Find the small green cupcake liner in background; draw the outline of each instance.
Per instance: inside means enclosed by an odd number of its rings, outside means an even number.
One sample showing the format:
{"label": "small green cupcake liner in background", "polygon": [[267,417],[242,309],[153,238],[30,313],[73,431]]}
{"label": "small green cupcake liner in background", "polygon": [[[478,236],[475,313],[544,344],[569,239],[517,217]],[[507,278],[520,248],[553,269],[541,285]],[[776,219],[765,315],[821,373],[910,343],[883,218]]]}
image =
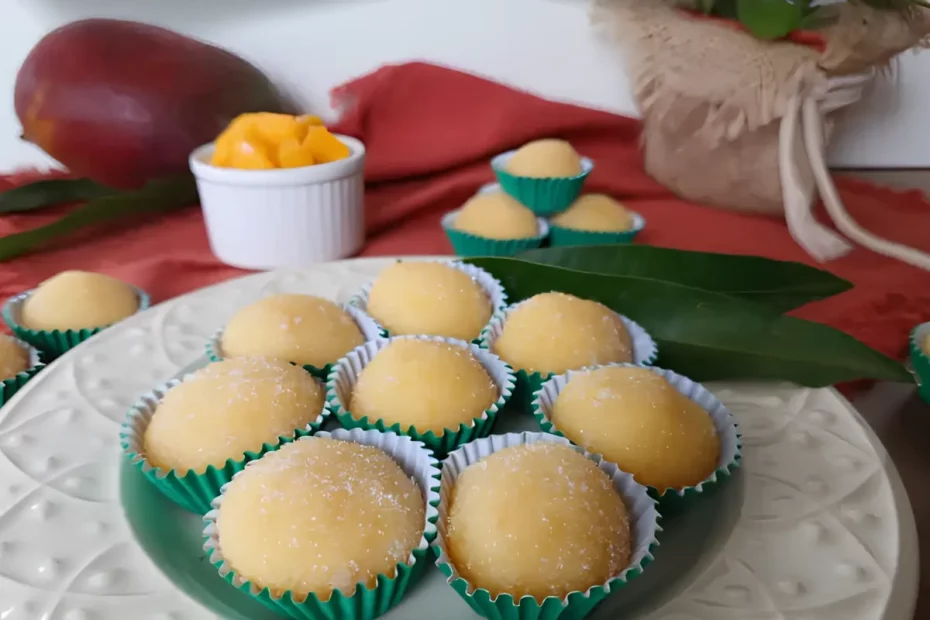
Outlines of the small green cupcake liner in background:
{"label": "small green cupcake liner in background", "polygon": [[[415,480],[423,495],[426,506],[423,536],[405,563],[398,564],[395,576],[379,575],[375,587],[371,589],[362,583],[356,584],[354,592],[346,593],[336,590],[328,600],[322,600],[313,593],[302,600],[289,591],[277,597],[266,588],[260,588],[235,572],[222,555],[222,545],[218,538],[217,521],[220,517],[223,498],[222,493],[213,501],[213,509],[204,516],[204,551],[223,579],[241,591],[245,592],[269,608],[288,617],[300,620],[315,620],[319,618],[330,620],[370,620],[383,614],[400,602],[411,586],[415,584],[429,568],[430,544],[436,536],[440,481],[439,463],[431,452],[420,443],[406,437],[374,430],[338,429],[331,432],[320,432],[315,437],[325,437],[377,447],[393,458],[409,477]],[[305,437],[298,441],[313,441],[313,437]]]}
{"label": "small green cupcake liner in background", "polygon": [[39,350],[20,339],[16,338],[15,341],[19,346],[27,352],[29,367],[13,376],[0,381],[0,406],[5,404],[30,380],[44,368],[44,356]]}
{"label": "small green cupcake liner in background", "polygon": [[[650,495],[658,500],[660,509],[665,516],[672,516],[683,511],[700,497],[709,495],[728,479],[739,466],[741,458],[741,439],[735,418],[723,404],[704,386],[684,376],[669,370],[653,367],[647,369],[665,378],[674,389],[697,404],[709,414],[721,441],[721,449],[716,469],[698,485],[675,489],[660,489],[648,487]],[[574,377],[587,371],[608,366],[635,367],[635,364],[610,364],[554,376],[544,383],[533,398],[533,414],[543,431],[565,437],[551,421],[549,414],[561,391]]]}
{"label": "small green cupcake liner in background", "polygon": [[265,443],[256,451],[246,452],[241,460],[228,459],[222,467],[208,466],[202,474],[192,470],[183,475],[154,466],[145,459],[143,448],[145,432],[160,402],[168,391],[181,383],[185,379],[174,379],[163,386],[143,395],[127,414],[120,431],[120,442],[124,456],[150,482],[168,498],[188,511],[202,515],[210,510],[212,500],[219,495],[221,488],[250,462],[259,458],[264,454],[296,439],[316,432],[323,424],[329,413],[325,399],[321,410],[316,419],[305,428],[297,429],[289,436],[281,436],[276,444]]}
{"label": "small green cupcake liner in background", "polygon": [[646,226],[646,221],[639,213],[633,213],[633,227],[627,231],[615,232],[587,231],[562,227],[550,222],[550,243],[553,247],[620,244],[631,243],[634,239]]}
{"label": "small green cupcake liner in background", "polygon": [[455,210],[446,214],[441,221],[442,226],[453,247],[455,254],[463,257],[486,256],[500,256],[507,257],[514,256],[524,251],[541,247],[549,233],[549,223],[543,218],[537,217],[537,236],[533,237],[512,239],[497,239],[484,237],[455,229],[454,222],[460,210]]}
{"label": "small green cupcake liner in background", "polygon": [[[563,438],[551,434],[524,432],[493,436],[466,444],[451,454],[443,461],[437,533],[433,546],[438,557],[436,564],[447,578],[447,582],[469,605],[475,612],[486,618],[497,620],[578,620],[587,616],[600,602],[638,576],[654,560],[653,553],[659,543],[657,538],[662,529],[659,524],[661,518],[654,499],[648,495],[647,488],[635,481],[632,476],[619,470],[616,465],[597,458]],[[456,479],[466,469],[494,453],[509,447],[535,443],[554,443],[571,447],[596,463],[611,479],[617,492],[623,497],[629,516],[632,532],[632,553],[630,565],[606,582],[583,591],[572,592],[562,599],[552,596],[540,603],[533,597],[528,595],[516,600],[509,594],[494,596],[487,590],[478,588],[459,575],[445,548],[448,506]]]}
{"label": "small green cupcake liner in background", "polygon": [[925,402],[930,404],[930,354],[924,349],[924,345],[930,335],[930,322],[916,326],[912,331],[910,337],[910,358],[913,370],[916,376],[919,397]]}
{"label": "small green cupcake liner in background", "polygon": [[[648,332],[636,322],[622,315],[617,314],[630,334],[633,352],[633,363],[637,365],[652,365],[658,356],[658,349],[657,345]],[[515,370],[516,382],[512,402],[516,403],[527,413],[533,413],[532,402],[536,392],[554,373],[529,372],[523,369]],[[518,302],[493,316],[479,338],[478,343],[480,347],[493,352],[493,344],[501,335],[508,315],[523,302]]]}
{"label": "small green cupcake liner in background", "polygon": [[[347,305],[342,308],[349,314],[360,330],[365,341],[383,338],[388,335],[377,322],[357,307]],[[221,326],[206,343],[206,355],[211,362],[216,362],[224,359],[222,351],[222,338],[225,328]],[[336,362],[319,367],[310,364],[301,366],[315,377],[325,381]]]}
{"label": "small green cupcake liner in background", "polygon": [[516,151],[508,151],[491,159],[491,166],[503,190],[538,215],[549,216],[566,210],[580,194],[586,178],[594,168],[593,160],[581,156],[582,173],[573,177],[553,178],[541,178],[514,176],[506,171],[507,164]]}
{"label": "small green cupcake liner in background", "polygon": [[[47,356],[47,361],[51,361],[90,338],[109,326],[91,328],[76,330],[38,330],[27,328],[21,324],[20,314],[23,303],[35,290],[30,290],[8,299],[2,311],[4,321],[18,339],[37,348]],[[150,305],[150,297],[145,291],[133,286],[139,301],[139,306],[137,313],[148,309]]]}
{"label": "small green cupcake liner in background", "polygon": [[[345,356],[332,371],[327,381],[327,400],[334,416],[344,428],[376,429],[410,437],[442,456],[465,443],[490,434],[497,417],[511,397],[516,381],[512,368],[495,355],[487,350],[461,340],[431,336],[399,336],[364,343]],[[420,432],[414,427],[403,429],[400,424],[389,425],[382,420],[370,420],[366,417],[355,418],[349,408],[352,392],[363,370],[380,351],[393,342],[402,339],[412,339],[430,342],[442,342],[469,350],[480,362],[497,387],[499,394],[497,399],[491,406],[469,422],[460,424],[457,429],[446,429],[438,435],[433,431]]]}

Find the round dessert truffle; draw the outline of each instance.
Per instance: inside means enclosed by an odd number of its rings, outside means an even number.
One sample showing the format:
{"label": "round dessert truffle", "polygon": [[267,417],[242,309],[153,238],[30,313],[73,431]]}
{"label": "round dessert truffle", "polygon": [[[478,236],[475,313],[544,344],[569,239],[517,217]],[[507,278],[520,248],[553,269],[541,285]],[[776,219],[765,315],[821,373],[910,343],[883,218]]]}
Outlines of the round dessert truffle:
{"label": "round dessert truffle", "polygon": [[506,164],[505,168],[508,173],[516,176],[536,178],[556,178],[573,177],[582,173],[581,158],[572,146],[567,141],[556,139],[543,139],[527,143],[513,154]]}
{"label": "round dessert truffle", "polygon": [[7,335],[0,334],[0,381],[11,378],[28,369],[30,365],[29,352],[15,339]]}
{"label": "round dessert truffle", "polygon": [[467,273],[446,264],[435,262],[398,262],[382,271],[371,286],[367,307],[367,312],[393,335],[434,335],[470,341],[479,336],[492,314],[492,303],[487,293]]}
{"label": "round dessert truffle", "polygon": [[601,194],[588,194],[581,197],[574,202],[569,209],[555,216],[551,221],[553,225],[569,229],[593,232],[622,232],[630,230],[634,224],[633,214],[620,203],[609,196]]}
{"label": "round dessert truffle", "polygon": [[405,563],[422,538],[425,521],[425,502],[419,488],[391,457],[375,447],[320,437],[298,440],[255,461],[233,479],[224,492],[217,519],[219,549],[233,570],[260,588],[268,588],[275,597],[290,591],[297,602],[312,594],[326,602],[336,590],[351,596],[358,583],[374,588],[379,574],[394,578],[398,563]]}
{"label": "round dessert truffle", "polygon": [[631,555],[631,533],[627,509],[608,476],[591,461],[568,446],[548,443],[537,443],[506,448],[467,468],[455,481],[446,522],[445,546],[450,559],[459,574],[474,586],[488,590],[492,596],[510,594],[516,599],[529,594],[538,601],[550,596],[563,598],[573,591],[583,591],[606,582],[629,566]]}
{"label": "round dessert truffle", "polygon": [[923,350],[925,354],[930,355],[930,333],[928,333],[923,340],[922,345],[922,350]]}
{"label": "round dessert truffle", "polygon": [[344,309],[331,301],[314,296],[297,294],[279,294],[262,299],[239,310],[225,326],[220,345],[224,357],[248,357],[257,356],[274,358],[303,365],[310,365],[320,368],[336,361],[364,341],[364,336],[356,323]]}
{"label": "round dessert truffle", "polygon": [[38,330],[78,330],[108,326],[134,314],[139,308],[139,299],[135,290],[128,285],[107,275],[80,271],[64,271],[45,281],[25,300],[21,309],[20,324],[26,328]]}
{"label": "round dessert truffle", "polygon": [[209,465],[222,468],[228,459],[242,460],[246,451],[258,452],[264,444],[277,444],[281,436],[288,437],[317,419],[323,408],[324,390],[304,369],[282,361],[260,358],[235,358],[212,363],[196,372],[168,391],[158,405],[144,434],[143,453],[151,465],[183,475],[191,470],[202,474]]}
{"label": "round dessert truffle", "polygon": [[454,228],[458,230],[482,237],[494,239],[517,239],[537,237],[539,233],[536,216],[527,208],[508,195],[499,191],[477,194],[465,204],[455,218]]}
{"label": "round dessert truffle", "polygon": [[462,423],[467,425],[495,403],[499,395],[497,387],[481,363],[467,348],[443,342],[412,339],[395,339],[377,353],[361,372],[350,397],[349,410],[356,419],[366,417],[371,421],[382,420],[388,427],[398,423],[404,432],[413,427],[420,433],[431,431],[439,435],[446,429],[456,430]]}
{"label": "round dessert truffle", "polygon": [[631,473],[638,482],[662,490],[696,485],[708,477],[716,468],[722,444],[711,416],[696,403],[680,393],[664,378],[648,369],[631,367],[607,367],[575,374],[557,396],[549,417],[554,426],[571,441],[603,456],[622,470]]}
{"label": "round dessert truffle", "polygon": [[632,347],[630,334],[617,314],[599,303],[558,292],[551,292],[537,295],[516,306],[509,312],[499,336],[492,345],[493,351],[514,368],[543,373],[561,373],[568,370],[609,363],[632,361]]}

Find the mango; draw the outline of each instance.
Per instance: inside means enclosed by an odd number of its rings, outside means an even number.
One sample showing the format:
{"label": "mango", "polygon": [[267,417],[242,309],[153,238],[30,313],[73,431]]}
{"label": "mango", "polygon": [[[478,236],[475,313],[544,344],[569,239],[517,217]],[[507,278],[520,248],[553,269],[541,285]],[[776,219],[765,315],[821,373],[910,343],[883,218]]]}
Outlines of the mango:
{"label": "mango", "polygon": [[[75,174],[115,188],[137,188],[149,180],[187,172],[190,151],[216,138],[238,115],[251,112],[294,113],[293,106],[260,70],[243,59],[223,49],[156,26],[129,21],[95,18],[70,23],[47,34],[30,52],[17,75],[14,94],[15,109],[23,128],[23,138],[37,145]],[[275,166],[274,157],[260,144],[255,144],[254,153],[236,154],[253,168]],[[298,125],[310,126],[310,122],[297,120]]]}

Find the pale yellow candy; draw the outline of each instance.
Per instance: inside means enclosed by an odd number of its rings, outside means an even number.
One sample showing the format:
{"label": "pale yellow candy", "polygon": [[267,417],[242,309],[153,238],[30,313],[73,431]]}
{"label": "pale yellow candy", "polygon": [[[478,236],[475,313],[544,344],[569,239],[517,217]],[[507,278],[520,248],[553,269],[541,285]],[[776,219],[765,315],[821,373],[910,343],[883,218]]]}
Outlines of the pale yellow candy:
{"label": "pale yellow candy", "polygon": [[221,347],[224,357],[240,357],[259,356],[275,358],[303,365],[312,365],[320,368],[335,362],[349,351],[364,342],[364,337],[357,324],[345,310],[331,301],[310,295],[290,294],[279,294],[262,299],[239,310],[226,325],[222,337]]}
{"label": "pale yellow candy", "polygon": [[351,396],[349,408],[354,418],[368,417],[369,421],[382,420],[388,426],[398,423],[403,431],[414,427],[420,432],[432,431],[439,435],[446,429],[457,430],[460,424],[469,424],[493,404],[499,396],[498,389],[478,359],[466,348],[446,343],[407,339],[399,339],[393,341],[375,355],[359,376]]}
{"label": "pale yellow candy", "polygon": [[443,263],[410,261],[397,263],[383,270],[375,280],[370,291],[367,308],[369,314],[394,335],[433,335],[470,341],[478,336],[491,317],[492,305],[489,297],[479,284],[462,271]]}
{"label": "pale yellow candy", "polygon": [[45,281],[26,299],[22,307],[20,322],[25,327],[37,330],[75,330],[102,327],[115,323],[137,312],[139,305],[138,295],[132,287],[112,277],[102,274],[78,271],[64,271]]}
{"label": "pale yellow candy", "polygon": [[322,387],[302,368],[282,361],[260,358],[235,358],[213,363],[201,369],[167,392],[157,407],[144,436],[143,454],[152,465],[184,475],[189,469],[202,474],[209,465],[223,467],[227,459],[241,460],[247,451],[258,452],[265,443],[275,445],[281,436],[289,437],[316,419],[321,412],[325,396]]}
{"label": "pale yellow candy", "polygon": [[0,381],[11,378],[30,368],[29,352],[23,347],[12,337],[0,334]]}
{"label": "pale yellow candy", "polygon": [[930,355],[930,333],[928,333],[924,339],[923,338],[922,347],[923,351],[928,355]]}
{"label": "pale yellow candy", "polygon": [[633,226],[633,214],[620,203],[607,195],[599,194],[587,194],[576,200],[569,209],[555,216],[551,221],[553,225],[569,229],[594,232],[622,232],[630,230]]}
{"label": "pale yellow candy", "polygon": [[456,480],[447,517],[446,548],[453,565],[459,574],[476,587],[486,589],[494,596],[506,593],[518,598],[528,594],[540,601],[548,596],[564,597],[574,591],[582,591],[604,583],[627,568],[631,555],[631,533],[627,509],[609,477],[591,461],[567,446],[540,443],[506,448],[467,468]]}
{"label": "pale yellow candy", "polygon": [[601,364],[632,361],[632,348],[630,336],[624,325],[614,312],[601,304],[562,293],[552,292],[537,295],[516,306],[507,316],[501,333],[492,346],[494,352],[513,367],[531,372],[556,373]]}
{"label": "pale yellow candy", "polygon": [[634,476],[638,482],[663,490],[698,485],[716,469],[721,449],[720,441],[711,416],[693,401],[683,396],[662,377],[647,369],[623,367],[607,367],[575,375],[561,391],[549,416],[558,430],[573,442],[603,456]]}
{"label": "pale yellow candy", "polygon": [[494,239],[516,239],[537,237],[538,233],[537,218],[533,212],[502,191],[478,194],[465,203],[455,219],[454,228],[458,230],[482,237]]}
{"label": "pale yellow candy", "polygon": [[505,168],[511,175],[535,178],[553,178],[574,177],[582,173],[581,158],[569,142],[557,139],[541,139],[526,144],[515,152],[508,161]]}
{"label": "pale yellow candy", "polygon": [[379,449],[350,442],[314,437],[291,443],[253,463],[232,481],[224,494],[217,521],[219,548],[234,571],[260,588],[268,588],[275,597],[291,591],[296,601],[303,601],[311,592],[326,602],[335,590],[351,596],[359,582],[374,588],[379,574],[394,578],[398,564],[407,562],[413,549],[419,545],[424,530],[425,502],[420,490],[389,455]]}

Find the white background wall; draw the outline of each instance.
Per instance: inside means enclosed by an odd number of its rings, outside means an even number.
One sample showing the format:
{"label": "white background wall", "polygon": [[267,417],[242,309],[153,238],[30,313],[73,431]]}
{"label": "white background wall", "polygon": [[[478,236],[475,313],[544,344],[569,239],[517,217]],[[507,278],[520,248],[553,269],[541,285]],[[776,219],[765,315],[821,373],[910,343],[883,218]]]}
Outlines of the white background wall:
{"label": "white background wall", "polygon": [[[597,39],[588,23],[588,0],[3,0],[0,34],[0,170],[50,162],[36,148],[18,142],[19,125],[12,110],[12,90],[16,72],[25,55],[45,32],[66,22],[90,16],[118,17],[155,23],[220,44],[253,61],[277,79],[287,83],[312,109],[327,105],[329,88],[386,62],[423,58],[477,72],[552,98],[580,102],[625,114],[636,115],[616,51]],[[833,165],[849,167],[930,167],[930,132],[923,115],[930,97],[930,57],[930,53],[903,57],[896,79],[881,84],[849,121],[832,157]]]}

